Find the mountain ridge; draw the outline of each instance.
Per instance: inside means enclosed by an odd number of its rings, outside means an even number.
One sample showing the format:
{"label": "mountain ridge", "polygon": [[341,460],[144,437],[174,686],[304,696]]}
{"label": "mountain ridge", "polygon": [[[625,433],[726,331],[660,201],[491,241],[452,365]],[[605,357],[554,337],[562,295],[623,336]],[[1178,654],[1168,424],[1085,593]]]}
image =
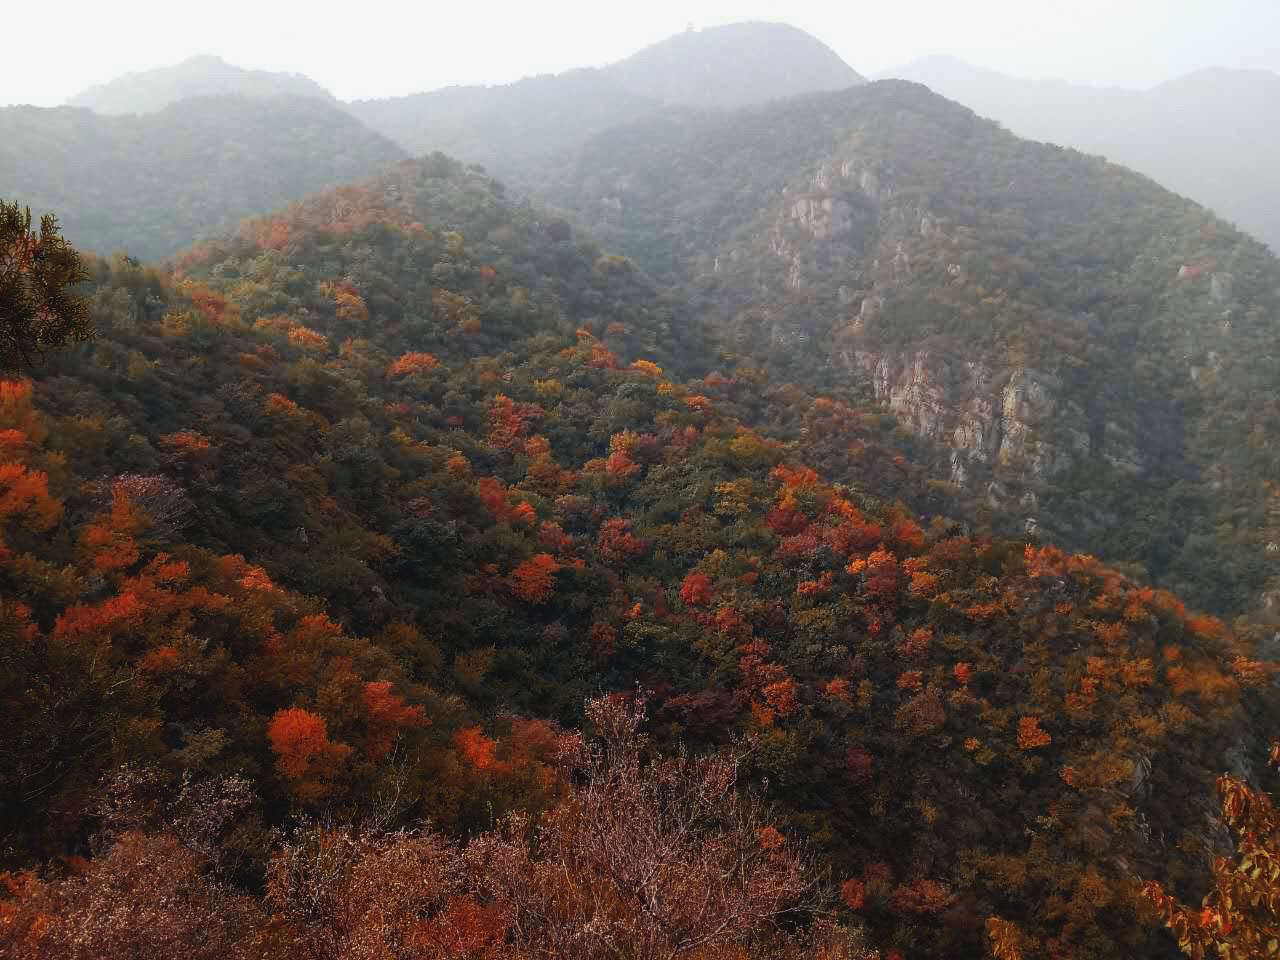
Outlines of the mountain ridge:
{"label": "mountain ridge", "polygon": [[124,74],[85,89],[69,98],[65,105],[88,108],[99,114],[112,115],[155,112],[173,102],[196,96],[235,94],[250,96],[306,96],[333,103],[336,99],[315,81],[302,74],[256,70],[235,66],[212,54],[198,54],[174,65]]}
{"label": "mountain ridge", "polygon": [[862,83],[864,79],[815,37],[784,24],[751,22],[676,34],[614,64],[525,79],[512,84],[484,87],[472,86],[350,103],[353,114],[413,152],[436,150],[479,164],[523,189],[538,189],[548,169],[563,161],[588,138],[618,124],[659,112],[665,107],[731,108]]}
{"label": "mountain ridge", "polygon": [[917,61],[886,73],[927,84],[938,92],[1002,123],[1016,134],[1096,153],[1151,176],[1170,189],[1195,199],[1280,250],[1280,99],[1280,76],[1270,71],[1211,67],[1185,74],[1144,90],[1080,86],[1058,81],[1024,80],[945,55]]}

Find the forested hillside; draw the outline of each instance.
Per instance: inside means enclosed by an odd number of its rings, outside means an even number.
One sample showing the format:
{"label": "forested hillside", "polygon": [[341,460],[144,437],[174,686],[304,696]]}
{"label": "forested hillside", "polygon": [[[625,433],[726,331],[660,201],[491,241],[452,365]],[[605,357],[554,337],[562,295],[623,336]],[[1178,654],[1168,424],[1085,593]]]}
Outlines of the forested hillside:
{"label": "forested hillside", "polygon": [[805,385],[865,382],[906,427],[948,449],[950,464],[942,479],[1005,530],[1034,529],[1046,539],[1134,565],[1202,606],[1229,613],[1280,603],[1280,506],[1273,483],[1280,470],[1280,364],[1273,347],[1280,329],[1280,266],[1262,245],[1136,173],[1069,150],[1024,141],[916,84],[884,82],[730,114],[671,112],[603,133],[587,144],[548,195],[562,207],[572,208],[601,240],[690,297],[735,356]]}
{"label": "forested hillside", "polygon": [[1142,890],[1149,879],[1193,903],[1206,889],[1214,778],[1226,764],[1260,778],[1275,703],[1255,639],[1085,556],[973,531],[950,519],[925,467],[931,454],[844,377],[817,391],[747,357],[728,361],[683,301],[666,296],[634,267],[456,163],[437,155],[302,202],[188,250],[169,272],[117,258],[94,260],[91,290],[98,341],[0,386],[1,651],[0,848],[10,872],[0,893],[0,952],[19,957],[166,955],[210,956],[739,957],[1150,957],[1176,949]]}
{"label": "forested hillside", "polygon": [[927,58],[889,72],[888,76],[924,83],[935,91],[1003,124],[1014,134],[1095,153],[1148,175],[1168,188],[1210,208],[1280,252],[1280,74],[1263,70],[1203,69],[1144,90],[1076,86],[1059,82],[1028,80],[977,67],[951,57]]}
{"label": "forested hillside", "polygon": [[309,193],[376,173],[405,157],[402,150],[335,107],[312,98],[220,96],[190,99],[145,116],[101,116],[81,108],[0,108],[0,196],[12,197],[37,210],[56,210],[68,239],[79,247],[106,255],[123,249],[136,258],[150,261],[174,254],[210,228],[276,208]]}

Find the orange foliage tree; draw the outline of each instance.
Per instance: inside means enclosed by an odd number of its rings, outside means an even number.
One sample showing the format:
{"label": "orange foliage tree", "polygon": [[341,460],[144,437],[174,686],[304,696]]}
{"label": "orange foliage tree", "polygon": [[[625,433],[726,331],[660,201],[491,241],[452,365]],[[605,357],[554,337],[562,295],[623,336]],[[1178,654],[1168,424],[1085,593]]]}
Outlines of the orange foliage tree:
{"label": "orange foliage tree", "polygon": [[1020,718],[1018,725],[1018,745],[1020,749],[1027,750],[1049,745],[1052,741],[1050,735],[1041,728],[1039,718],[1032,716]]}
{"label": "orange foliage tree", "polygon": [[512,592],[521,599],[534,604],[541,604],[547,602],[553,593],[555,576],[561,566],[550,554],[542,552],[524,561],[513,570],[510,579]]}
{"label": "orange foliage tree", "polygon": [[388,367],[386,374],[387,378],[406,375],[421,375],[439,368],[439,362],[432,354],[421,352],[407,352],[403,354]]}
{"label": "orange foliage tree", "polygon": [[[1197,960],[1220,957],[1229,960],[1280,956],[1280,821],[1270,797],[1238,778],[1224,775],[1216,782],[1223,820],[1237,838],[1234,856],[1216,856],[1212,869],[1213,886],[1198,909],[1181,903],[1164,892],[1158,881],[1147,884],[1144,893],[1160,912],[1167,927],[1177,939],[1181,951]],[[1275,746],[1272,757],[1280,756],[1280,746]]]}
{"label": "orange foliage tree", "polygon": [[31,380],[0,381],[0,559],[9,553],[4,534],[18,532],[41,534],[55,526],[62,515],[62,503],[50,495],[48,472],[31,468],[27,462],[34,447],[48,435],[43,419],[33,406]]}
{"label": "orange foliage tree", "polygon": [[363,330],[369,319],[368,309],[364,301],[354,289],[347,284],[341,284],[335,291],[335,312],[337,320],[344,326],[344,332],[359,331]]}
{"label": "orange foliage tree", "polygon": [[289,342],[306,350],[321,353],[328,351],[328,338],[313,329],[298,325],[291,328],[287,335]]}

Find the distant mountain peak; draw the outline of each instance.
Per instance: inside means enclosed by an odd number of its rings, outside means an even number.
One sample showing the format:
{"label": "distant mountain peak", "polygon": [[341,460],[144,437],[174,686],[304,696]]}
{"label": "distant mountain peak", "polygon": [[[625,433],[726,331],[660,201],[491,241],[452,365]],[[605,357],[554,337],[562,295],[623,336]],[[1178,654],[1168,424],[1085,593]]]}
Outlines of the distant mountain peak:
{"label": "distant mountain peak", "polygon": [[825,44],[803,30],[784,23],[749,21],[680,32],[604,69],[626,89],[662,102],[707,107],[738,107],[814,92],[843,89],[866,81]]}
{"label": "distant mountain peak", "polygon": [[256,97],[284,95],[307,97],[332,102],[333,96],[317,83],[301,74],[247,69],[228,63],[216,54],[200,53],[173,65],[146,71],[127,73],[81,92],[68,100],[68,105],[86,107],[97,113],[108,115],[153,113],[172,103],[198,96],[235,94]]}
{"label": "distant mountain peak", "polygon": [[348,105],[350,112],[414,154],[439,150],[470,163],[478,163],[518,188],[530,189],[592,137],[612,127],[662,112],[667,107],[726,109],[757,105],[801,95],[844,89],[864,83],[864,79],[829,48],[806,32],[785,24],[749,22],[685,31],[652,45],[619,62],[599,68],[582,68],[496,86],[456,86],[400,97],[356,101]]}

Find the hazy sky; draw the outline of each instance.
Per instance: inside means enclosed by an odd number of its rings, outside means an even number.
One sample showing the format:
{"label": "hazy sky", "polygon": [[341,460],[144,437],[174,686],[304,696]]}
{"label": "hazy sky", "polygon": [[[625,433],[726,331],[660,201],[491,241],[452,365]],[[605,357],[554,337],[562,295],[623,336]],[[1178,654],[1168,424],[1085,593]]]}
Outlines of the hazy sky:
{"label": "hazy sky", "polygon": [[457,2],[452,0],[360,0],[355,2],[234,0],[195,4],[172,0],[65,0],[57,4],[19,2],[0,13],[7,42],[0,58],[0,103],[58,104],[80,89],[122,73],[172,64],[198,53],[213,53],[241,66],[306,73],[343,99],[408,93],[458,83],[501,83],[532,74],[611,62],[693,24],[698,27],[749,19],[785,21],[807,30],[836,50],[855,69],[868,75],[934,53],[949,52],[975,63],[1014,74],[1143,88],[1205,66],[1257,67],[1280,72],[1280,0],[871,0],[655,0],[618,4],[590,0]]}

